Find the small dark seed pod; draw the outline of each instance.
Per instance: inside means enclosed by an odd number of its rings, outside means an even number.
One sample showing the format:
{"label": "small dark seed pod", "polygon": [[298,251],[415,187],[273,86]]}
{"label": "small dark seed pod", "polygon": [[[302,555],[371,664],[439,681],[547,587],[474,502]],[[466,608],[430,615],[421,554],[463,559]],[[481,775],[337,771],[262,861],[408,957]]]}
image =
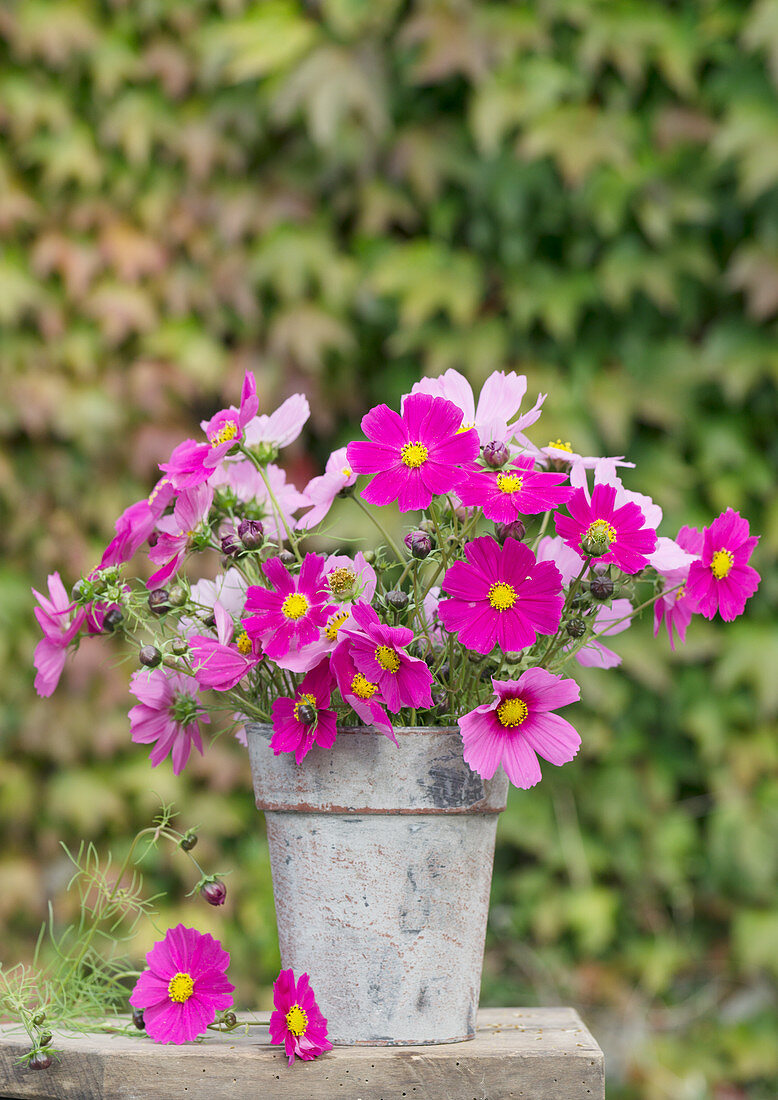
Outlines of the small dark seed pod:
{"label": "small dark seed pod", "polygon": [[38,1028],[42,1027],[46,1020],[46,1015],[44,1011],[40,1011],[32,1017],[31,1023],[34,1027]]}
{"label": "small dark seed pod", "polygon": [[139,660],[140,664],[146,667],[151,668],[157,667],[160,663],[162,659],[162,655],[160,651],[156,646],[150,645],[144,645],[139,652]]}
{"label": "small dark seed pod", "polygon": [[386,593],[385,600],[387,604],[395,610],[402,610],[406,608],[409,602],[409,598],[408,594],[400,589],[394,589]]}
{"label": "small dark seed pod", "polygon": [[191,851],[196,846],[198,839],[197,835],[194,831],[190,830],[182,837],[178,845],[185,851]]}
{"label": "small dark seed pod", "polygon": [[163,588],[159,588],[150,592],[148,598],[148,605],[153,614],[162,615],[169,611],[171,606],[167,589]]}
{"label": "small dark seed pod", "polygon": [[297,716],[300,722],[309,726],[313,724],[316,720],[317,713],[316,708],[308,704],[301,704],[296,707]]}
{"label": "small dark seed pod", "polygon": [[608,599],[613,595],[614,587],[612,579],[606,575],[597,575],[591,581],[589,587],[592,597],[598,600],[603,601]]}
{"label": "small dark seed pod", "polygon": [[140,1031],[145,1030],[144,1013],[143,1009],[134,1009],[132,1016],[132,1021],[135,1027]]}
{"label": "small dark seed pod", "polygon": [[237,1026],[237,1018],[234,1012],[229,1011],[224,1014],[222,1018],[222,1022],[226,1027],[231,1029]]}
{"label": "small dark seed pod", "polygon": [[108,610],[105,614],[103,622],[103,629],[107,632],[112,632],[118,629],[124,620],[124,616],[121,610],[115,607]]}
{"label": "small dark seed pod", "polygon": [[47,1047],[52,1041],[53,1037],[51,1031],[47,1030],[41,1032],[39,1038],[39,1042],[41,1047]]}
{"label": "small dark seed pod", "polygon": [[279,557],[282,563],[287,566],[291,565],[295,560],[294,554],[286,549],[282,549],[279,555]]}
{"label": "small dark seed pod", "polygon": [[32,1070],[41,1070],[48,1069],[52,1064],[52,1058],[48,1053],[42,1050],[38,1050],[27,1062],[28,1068]]}
{"label": "small dark seed pod", "polygon": [[572,638],[580,638],[586,633],[586,624],[582,618],[573,618],[566,622],[565,627],[567,634]]}

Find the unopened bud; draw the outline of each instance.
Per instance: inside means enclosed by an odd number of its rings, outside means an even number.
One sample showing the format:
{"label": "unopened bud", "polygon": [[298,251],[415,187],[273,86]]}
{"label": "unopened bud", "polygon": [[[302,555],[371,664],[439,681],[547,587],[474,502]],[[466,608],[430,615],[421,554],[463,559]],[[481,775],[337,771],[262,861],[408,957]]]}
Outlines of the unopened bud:
{"label": "unopened bud", "polygon": [[175,585],[169,589],[169,601],[172,606],[177,608],[182,606],[187,603],[188,595],[186,589],[180,585]]}
{"label": "unopened bud", "polygon": [[32,1070],[41,1070],[48,1069],[52,1064],[52,1057],[43,1050],[37,1050],[27,1062],[28,1068]]}
{"label": "unopened bud", "polygon": [[510,452],[506,444],[498,440],[493,440],[485,445],[482,450],[483,459],[490,468],[497,469],[503,466],[510,456]]}
{"label": "unopened bud", "polygon": [[507,524],[499,523],[495,524],[495,533],[500,544],[504,544],[507,538],[513,538],[520,541],[524,538],[526,531],[524,523],[519,520],[515,520]]}
{"label": "unopened bud", "polygon": [[78,601],[84,595],[84,583],[83,579],[79,579],[73,586],[71,590],[71,597],[74,601]]}
{"label": "unopened bud", "polygon": [[179,656],[185,656],[189,651],[189,644],[187,640],[182,638],[175,638],[171,644],[171,649],[174,655]]}
{"label": "unopened bud", "polygon": [[179,842],[179,846],[185,851],[191,851],[196,846],[198,839],[197,834],[192,830],[188,830]]}
{"label": "unopened bud", "polygon": [[375,560],[375,551],[369,549],[363,552],[363,556],[364,560],[369,564],[373,563]]}
{"label": "unopened bud", "polygon": [[429,535],[433,535],[435,532],[435,524],[431,519],[425,518],[419,522],[418,526],[421,531],[423,531]]}
{"label": "unopened bud", "polygon": [[139,661],[141,665],[150,668],[154,668],[158,666],[162,659],[162,655],[160,651],[156,646],[150,645],[144,645],[139,652]]}
{"label": "unopened bud", "polygon": [[606,575],[597,575],[590,581],[589,590],[593,598],[602,601],[609,599],[613,595],[614,587],[612,579]]}
{"label": "unopened bud", "polygon": [[34,1027],[38,1028],[42,1027],[46,1020],[46,1014],[42,1011],[38,1011],[32,1018],[31,1022]]}
{"label": "unopened bud", "polygon": [[286,566],[293,564],[295,560],[295,557],[293,553],[286,549],[282,549],[279,554],[280,561]]}
{"label": "unopened bud", "polygon": [[524,654],[520,651],[509,651],[504,654],[505,662],[510,665],[514,665],[518,664],[522,661]]}
{"label": "unopened bud", "polygon": [[51,1031],[45,1030],[40,1033],[39,1038],[39,1042],[41,1047],[47,1047],[52,1042],[53,1036]]}
{"label": "unopened bud", "polygon": [[237,1018],[234,1012],[228,1011],[222,1017],[222,1023],[229,1029],[234,1029],[237,1025]]}
{"label": "unopened bud", "polygon": [[115,607],[110,609],[104,614],[103,625],[103,630],[107,632],[112,632],[119,628],[124,619],[122,611],[119,608]]}
{"label": "unopened bud", "polygon": [[223,554],[228,557],[236,557],[244,548],[243,544],[235,530],[231,530],[221,538],[221,549]]}
{"label": "unopened bud", "polygon": [[317,713],[316,708],[309,704],[301,704],[295,708],[297,716],[300,722],[305,725],[310,726],[316,721]]}
{"label": "unopened bud", "polygon": [[426,559],[432,550],[432,541],[430,535],[424,531],[420,530],[416,530],[408,533],[404,539],[405,544],[415,559],[420,560]]}
{"label": "unopened bud", "polygon": [[144,1010],[135,1008],[132,1014],[132,1021],[135,1027],[140,1031],[145,1030]]}
{"label": "unopened bud", "polygon": [[573,618],[566,622],[565,627],[567,634],[572,638],[580,638],[586,633],[586,626],[585,621],[581,618]]}
{"label": "unopened bud", "polygon": [[238,527],[238,535],[245,549],[250,550],[255,550],[260,548],[264,541],[264,529],[263,524],[259,521],[246,519],[241,522]]}
{"label": "unopened bud", "polygon": [[407,593],[400,589],[393,589],[386,593],[385,600],[388,605],[395,610],[400,611],[406,608],[409,602],[409,597]]}
{"label": "unopened bud", "polygon": [[212,906],[220,906],[224,904],[227,894],[226,885],[220,880],[213,879],[204,883],[200,889],[201,896]]}
{"label": "unopened bud", "polygon": [[446,683],[449,681],[450,673],[450,666],[448,662],[444,662],[438,670],[437,677],[440,681]]}
{"label": "unopened bud", "polygon": [[148,597],[148,605],[150,610],[155,614],[162,615],[169,611],[171,606],[167,589],[163,588],[159,588],[151,591]]}

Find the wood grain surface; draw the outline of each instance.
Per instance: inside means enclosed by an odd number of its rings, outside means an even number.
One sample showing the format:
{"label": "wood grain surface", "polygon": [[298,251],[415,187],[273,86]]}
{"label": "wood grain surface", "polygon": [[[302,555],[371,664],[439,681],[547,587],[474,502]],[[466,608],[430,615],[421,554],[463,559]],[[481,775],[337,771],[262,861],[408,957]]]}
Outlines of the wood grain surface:
{"label": "wood grain surface", "polygon": [[[159,1046],[147,1039],[98,1034],[55,1036],[54,1045],[62,1051],[57,1062],[47,1071],[29,1071],[13,1064],[28,1047],[23,1034],[0,1027],[0,1095],[5,1097],[57,1100],[218,1100],[223,1097],[238,1100],[508,1100],[604,1100],[603,1053],[573,1008],[561,1008],[484,1009],[479,1012],[476,1039],[470,1042],[422,1047],[340,1047],[309,1063],[298,1062],[289,1068],[283,1049],[269,1044],[266,1027],[212,1037],[182,1046]],[[267,1015],[258,1014],[253,1019],[266,1022]]]}

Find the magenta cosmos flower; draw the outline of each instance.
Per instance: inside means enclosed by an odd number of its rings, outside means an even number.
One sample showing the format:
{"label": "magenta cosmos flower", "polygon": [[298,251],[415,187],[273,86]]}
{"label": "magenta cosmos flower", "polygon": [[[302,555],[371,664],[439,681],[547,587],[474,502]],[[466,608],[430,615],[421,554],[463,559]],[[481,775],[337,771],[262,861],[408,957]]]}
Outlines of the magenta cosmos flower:
{"label": "magenta cosmos flower", "polygon": [[199,722],[210,722],[209,716],[202,711],[197,699],[198,685],[194,677],[160,668],[150,670],[139,670],[131,676],[130,691],[141,701],[129,711],[132,742],[144,744],[155,744],[149,756],[153,767],[159,765],[168,755],[172,756],[174,774],[179,774],[187,763],[193,744],[202,755],[203,749]]}
{"label": "magenta cosmos flower", "polygon": [[710,526],[704,529],[701,559],[690,566],[686,588],[686,593],[692,609],[712,620],[717,610],[725,621],[731,621],[743,612],[747,599],[756,591],[761,578],[757,571],[747,564],[750,557],[759,540],[757,536],[749,536],[749,522],[731,508],[727,508]]}
{"label": "magenta cosmos flower", "polygon": [[231,957],[213,936],[179,925],[167,931],[163,940],[156,943],[146,956],[148,967],[140,976],[129,998],[134,1008],[143,1010],[145,1030],[155,1042],[180,1044],[201,1036],[215,1019],[217,1011],[232,1007],[234,987],[225,975]]}
{"label": "magenta cosmos flower", "polygon": [[324,474],[313,478],[306,487],[304,493],[307,503],[312,506],[297,522],[297,528],[308,530],[315,526],[326,516],[338,494],[345,488],[354,484],[357,476],[348,464],[347,447],[342,447],[332,453],[327,461]]}
{"label": "magenta cosmos flower", "polygon": [[216,639],[203,635],[191,635],[188,639],[190,647],[192,668],[200,688],[226,691],[237,685],[260,661],[261,655],[258,651],[258,646],[243,629],[234,638],[235,630],[233,621],[228,611],[217,601],[214,606],[214,617],[217,634]]}
{"label": "magenta cosmos flower", "polygon": [[358,716],[366,725],[374,727],[397,743],[393,727],[385,709],[385,700],[376,681],[369,680],[357,667],[351,655],[351,639],[345,638],[336,645],[331,657],[331,667],[336,679],[343,700]]}
{"label": "magenta cosmos flower", "polygon": [[184,441],[175,448],[168,462],[159,466],[165,472],[176,490],[190,489],[207,481],[232,447],[243,439],[244,429],[257,413],[258,401],[254,375],[247,372],[244,379],[239,409],[232,406],[219,412],[209,420],[200,424],[209,442],[203,443],[190,439]]}
{"label": "magenta cosmos flower", "polygon": [[147,588],[152,590],[162,585],[176,572],[186,556],[190,546],[190,539],[201,527],[207,521],[213,501],[213,490],[210,486],[203,484],[181,492],[176,501],[172,515],[163,517],[157,521],[158,538],[155,544],[149,551],[149,557],[152,562],[161,566],[147,582]]}
{"label": "magenta cosmos flower", "polygon": [[273,587],[269,589],[257,586],[248,587],[245,610],[250,616],[241,620],[245,629],[251,639],[258,638],[266,655],[274,660],[284,658],[292,648],[299,648],[319,639],[319,629],[326,623],[329,607],[330,590],[323,576],[324,557],[310,553],[305,555],[299,574],[294,577],[276,556],[263,564],[263,572]]}
{"label": "magenta cosmos flower", "polygon": [[464,551],[467,562],[455,562],[445,574],[442,587],[451,598],[441,600],[438,610],[439,619],[446,630],[456,634],[461,644],[480,653],[488,654],[497,643],[504,652],[519,650],[534,643],[538,633],[549,635],[556,633],[560,623],[563,604],[562,579],[557,567],[549,561],[537,562],[530,548],[510,537],[501,548],[491,536],[482,536],[465,545]]}
{"label": "magenta cosmos flower", "polygon": [[568,478],[566,473],[539,472],[534,470],[535,462],[531,457],[521,457],[502,470],[487,470],[481,467],[473,467],[456,491],[464,506],[481,506],[486,518],[498,523],[509,524],[524,515],[529,515],[555,509],[569,500],[576,490],[561,484]]}
{"label": "magenta cosmos flower", "polygon": [[67,593],[57,571],[47,577],[48,598],[32,588],[33,594],[41,605],[33,610],[44,637],[36,645],[33,661],[36,672],[34,684],[38,696],[49,697],[56,689],[66,661],[67,649],[78,633],[87,617],[86,609],[78,609]]}
{"label": "magenta cosmos flower", "polygon": [[100,568],[128,561],[155,530],[157,520],[161,517],[167,505],[175,499],[176,492],[168,478],[163,477],[157,483],[148,498],[142,500],[128,507],[117,520],[115,526],[115,535],[104,551],[100,563]]}
{"label": "magenta cosmos flower", "polygon": [[478,436],[474,429],[459,431],[463,412],[452,403],[441,398],[418,393],[405,397],[402,416],[383,404],[374,408],[364,416],[360,426],[370,442],[352,442],[346,447],[350,468],[356,473],[375,475],[362,492],[363,499],[380,507],[397,500],[400,512],[427,508],[434,495],[447,493],[459,484],[463,476],[460,466],[474,461],[479,451]]}
{"label": "magenta cosmos flower", "polygon": [[532,668],[523,673],[516,681],[493,681],[494,699],[463,716],[458,722],[464,743],[464,760],[485,779],[490,779],[501,763],[511,783],[526,790],[538,783],[542,777],[537,755],[557,766],[573,760],[580,746],[580,737],[571,724],[552,712],[581,698],[576,680],[563,678],[540,668]]}
{"label": "magenta cosmos flower", "polygon": [[375,610],[363,601],[356,602],[351,610],[352,624],[342,627],[342,635],[350,640],[350,656],[356,668],[368,681],[377,684],[388,711],[395,712],[406,706],[428,708],[432,706],[431,689],[433,678],[429,668],[424,661],[407,653],[406,647],[414,639],[413,631],[404,627],[392,627],[382,624]]}
{"label": "magenta cosmos flower", "polygon": [[306,972],[296,983],[292,969],[281,971],[274,985],[273,993],[275,1010],[271,1015],[269,1023],[269,1035],[273,1044],[283,1044],[291,1066],[295,1056],[308,1061],[333,1048],[327,1039],[327,1021],[318,1007]]}
{"label": "magenta cosmos flower", "polygon": [[335,710],[330,709],[331,694],[335,684],[328,659],[324,659],[307,674],[296,690],[294,697],[282,697],[275,700],[272,707],[273,734],[269,745],[276,756],[284,752],[294,752],[296,764],[300,764],[314,744],[327,748],[333,745],[337,735]]}
{"label": "magenta cosmos flower", "polygon": [[[648,557],[655,549],[657,540],[656,531],[644,526],[645,516],[636,503],[630,502],[616,507],[616,486],[598,483],[594,487],[590,501],[584,488],[579,488],[567,504],[569,516],[557,513],[555,517],[557,534],[584,559],[589,556],[599,564],[615,563],[624,573],[631,574],[638,572],[648,564]],[[583,548],[584,539],[598,542],[604,549],[601,554],[585,555]]]}

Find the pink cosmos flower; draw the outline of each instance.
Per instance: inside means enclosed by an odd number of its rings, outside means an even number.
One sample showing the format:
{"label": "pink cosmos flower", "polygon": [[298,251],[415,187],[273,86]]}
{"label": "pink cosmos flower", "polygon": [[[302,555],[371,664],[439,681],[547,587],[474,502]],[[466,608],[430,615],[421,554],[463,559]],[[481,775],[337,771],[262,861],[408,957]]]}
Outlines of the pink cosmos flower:
{"label": "pink cosmos flower", "polygon": [[406,647],[414,639],[413,631],[404,627],[392,627],[382,624],[375,610],[362,600],[352,607],[353,626],[343,627],[342,634],[351,641],[349,654],[358,672],[368,681],[377,684],[388,711],[397,712],[403,707],[431,707],[432,674],[424,661],[407,653]]}
{"label": "pink cosmos flower", "polygon": [[333,745],[337,735],[337,713],[330,708],[331,695],[335,684],[328,659],[324,659],[307,674],[296,690],[293,698],[282,697],[275,700],[272,707],[273,729],[270,746],[276,756],[284,752],[294,752],[296,764],[300,764],[314,744],[327,748]]}
{"label": "pink cosmos flower", "polygon": [[502,548],[491,536],[482,536],[465,545],[464,551],[467,562],[456,561],[445,574],[442,587],[451,597],[440,602],[438,612],[443,628],[456,634],[461,644],[480,653],[488,654],[497,643],[503,651],[516,651],[534,643],[538,634],[555,634],[560,624],[563,602],[561,576],[555,565],[547,561],[537,562],[530,548],[512,538],[506,539]]}
{"label": "pink cosmos flower", "polygon": [[218,601],[213,608],[217,635],[216,639],[201,635],[190,635],[189,640],[192,668],[200,688],[226,691],[237,685],[262,659],[256,641],[252,641],[246,632],[242,630],[234,640],[235,629],[232,617]]}
{"label": "pink cosmos flower", "polygon": [[345,488],[354,484],[357,476],[349,467],[346,447],[342,447],[333,452],[327,461],[324,474],[313,478],[306,487],[304,493],[307,503],[312,506],[297,522],[297,528],[308,530],[316,526],[328,513],[337,495]]}
{"label": "pink cosmos flower", "polygon": [[544,460],[546,464],[550,462],[558,464],[565,463],[583,469],[593,469],[603,462],[612,463],[614,467],[634,468],[634,463],[625,460],[624,456],[603,457],[599,456],[584,456],[574,451],[569,442],[558,439],[550,442],[545,446],[538,448],[533,445],[528,448],[538,460]]}
{"label": "pink cosmos flower", "polygon": [[67,650],[83,625],[87,615],[85,608],[78,609],[67,593],[57,571],[47,577],[48,598],[32,588],[33,594],[40,605],[33,610],[44,637],[36,645],[33,661],[36,672],[34,686],[39,696],[49,698],[56,688],[65,665]]}
{"label": "pink cosmos flower", "polygon": [[247,371],[244,379],[239,409],[232,406],[215,414],[210,420],[201,422],[201,426],[209,442],[202,443],[189,439],[178,445],[173,452],[168,463],[160,465],[160,469],[165,471],[176,490],[191,489],[207,481],[234,445],[242,440],[245,427],[256,416],[258,405],[255,376]]}
{"label": "pink cosmos flower", "polygon": [[139,977],[129,999],[134,1008],[143,1010],[145,1030],[154,1042],[180,1044],[204,1034],[208,1026],[214,1022],[217,1011],[232,1007],[234,986],[228,980],[225,973],[231,957],[212,936],[180,925],[167,931],[163,940],[157,942],[146,955],[148,967]]}
{"label": "pink cosmos flower", "polygon": [[139,501],[125,509],[115,524],[115,535],[104,551],[98,568],[125,562],[131,559],[137,550],[150,536],[155,529],[157,521],[167,506],[175,498],[176,493],[168,478],[160,478],[148,498]]}
{"label": "pink cosmos flower", "polygon": [[436,378],[426,378],[414,384],[411,393],[424,393],[451,401],[463,412],[463,424],[468,428],[475,427],[482,445],[498,440],[507,443],[518,433],[535,422],[541,415],[540,411],[546,395],[539,395],[535,406],[512,423],[508,424],[517,413],[527,389],[527,378],[514,372],[495,371],[485,380],[476,406],[474,393],[470,384],[464,376],[452,368]]}
{"label": "pink cosmos flower", "polygon": [[401,416],[385,405],[376,406],[362,418],[361,426],[369,442],[351,442],[347,448],[348,463],[354,472],[375,475],[362,492],[363,499],[380,506],[396,501],[401,512],[426,508],[434,495],[446,493],[455,488],[462,479],[461,465],[474,462],[479,450],[477,433],[473,429],[459,431],[463,412],[450,402],[423,394],[412,394],[405,399]]}
{"label": "pink cosmos flower", "polygon": [[140,670],[131,675],[130,690],[141,701],[129,711],[132,742],[144,744],[155,743],[150,755],[151,764],[155,767],[171,754],[174,774],[179,774],[187,764],[193,744],[202,755],[203,749],[199,722],[209,723],[211,718],[202,711],[197,698],[198,686],[195,678],[159,667],[152,670]]}
{"label": "pink cosmos flower", "polygon": [[581,546],[584,539],[598,539],[608,548],[591,559],[599,564],[615,563],[624,573],[634,574],[648,565],[648,557],[656,548],[656,530],[645,527],[645,516],[638,506],[631,502],[616,507],[616,488],[611,485],[596,483],[589,501],[585,488],[578,489],[567,505],[570,515],[566,516],[559,513],[555,515],[557,534],[584,559],[587,558]]}
{"label": "pink cosmos flower", "polygon": [[190,539],[208,519],[213,499],[213,488],[205,484],[200,484],[191,489],[183,490],[177,498],[173,514],[169,516],[163,516],[157,523],[157,528],[160,533],[156,543],[149,551],[149,557],[151,561],[162,566],[147,582],[147,588],[151,590],[161,586],[178,570],[186,555],[190,545]]}
{"label": "pink cosmos flower", "polygon": [[237,500],[260,507],[266,538],[282,543],[287,537],[283,519],[292,529],[295,524],[293,514],[310,503],[305,495],[299,492],[293,484],[287,481],[286,471],[271,462],[264,467],[265,474],[278,506],[279,511],[271,499],[266,485],[253,463],[246,459],[224,463],[215,473],[210,482],[214,488],[226,486],[234,492]]}
{"label": "pink cosmos flower", "polygon": [[686,583],[692,563],[700,557],[703,547],[703,534],[698,529],[685,526],[680,529],[677,539],[673,544],[683,555],[684,560],[671,560],[669,568],[657,567],[657,571],[664,578],[666,588],[654,605],[654,635],[657,636],[663,621],[668,632],[671,648],[674,649],[676,633],[681,643],[685,642],[686,634],[693,612],[693,606],[688,596]]}
{"label": "pink cosmos flower", "polygon": [[536,472],[534,460],[529,457],[520,457],[502,470],[488,470],[476,465],[467,471],[466,478],[458,487],[457,493],[464,506],[482,506],[485,517],[497,523],[510,523],[524,515],[529,515],[555,509],[569,500],[575,490],[569,486],[562,486],[567,477],[566,473]]}
{"label": "pink cosmos flower", "polygon": [[280,971],[273,990],[275,1011],[270,1015],[269,1032],[271,1043],[283,1044],[291,1066],[295,1056],[308,1061],[333,1048],[327,1039],[327,1021],[318,1007],[306,972],[295,982],[292,969]]}
{"label": "pink cosmos flower", "polygon": [[522,789],[527,789],[537,784],[542,777],[537,755],[557,766],[573,760],[580,746],[580,736],[569,722],[552,712],[580,699],[580,689],[575,680],[552,674],[542,668],[531,668],[523,673],[518,680],[500,681],[493,679],[494,700],[482,705],[460,718],[459,725],[464,744],[464,760],[485,779],[490,779],[501,763],[511,783]]}
{"label": "pink cosmos flower", "polygon": [[351,656],[351,639],[344,638],[335,648],[331,657],[331,668],[336,678],[339,690],[343,699],[366,725],[373,726],[381,732],[397,743],[392,724],[384,708],[385,701],[377,683],[368,679],[364,674],[359,671]]}
{"label": "pink cosmos flower", "polygon": [[273,587],[269,589],[251,585],[248,590],[245,611],[250,616],[241,621],[250,638],[260,640],[265,654],[275,660],[284,658],[292,648],[299,648],[318,639],[320,628],[325,624],[329,610],[329,590],[322,573],[323,557],[310,553],[305,556],[298,575],[293,577],[277,556],[263,563],[263,571]]}
{"label": "pink cosmos flower", "polygon": [[287,446],[297,438],[310,415],[310,407],[306,397],[299,393],[291,396],[286,400],[272,414],[255,416],[245,428],[245,444],[251,447],[264,446],[279,449]]}
{"label": "pink cosmos flower", "polygon": [[756,591],[761,578],[757,571],[747,564],[759,540],[758,536],[749,536],[749,523],[731,508],[727,508],[710,526],[704,529],[701,560],[693,562],[689,570],[686,591],[692,610],[701,613],[705,618],[712,619],[718,609],[724,621],[731,621],[743,612],[747,599]]}

